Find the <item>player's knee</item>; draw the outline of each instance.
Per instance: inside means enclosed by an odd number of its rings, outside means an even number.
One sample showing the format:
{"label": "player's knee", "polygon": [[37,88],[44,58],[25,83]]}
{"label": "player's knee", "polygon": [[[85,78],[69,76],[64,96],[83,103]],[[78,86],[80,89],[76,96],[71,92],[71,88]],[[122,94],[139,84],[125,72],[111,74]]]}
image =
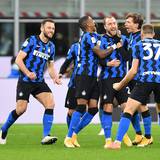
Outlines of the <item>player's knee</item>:
{"label": "player's knee", "polygon": [[86,110],[86,105],[82,104],[84,105],[77,105],[76,110],[77,112],[84,113]]}
{"label": "player's knee", "polygon": [[90,114],[94,116],[94,114],[95,116],[98,111],[98,108],[97,107],[95,108],[89,108],[88,111]]}
{"label": "player's knee", "polygon": [[19,116],[26,112],[27,108],[28,107],[17,107],[16,110],[17,115],[19,115]]}
{"label": "player's knee", "polygon": [[54,109],[55,104],[53,100],[49,100],[51,101],[47,101],[44,105],[46,109]]}
{"label": "player's knee", "polygon": [[70,115],[71,116],[75,110],[71,109],[68,110],[68,115]]}
{"label": "player's knee", "polygon": [[130,113],[124,112],[122,116],[122,117],[127,118],[131,120],[132,116]]}

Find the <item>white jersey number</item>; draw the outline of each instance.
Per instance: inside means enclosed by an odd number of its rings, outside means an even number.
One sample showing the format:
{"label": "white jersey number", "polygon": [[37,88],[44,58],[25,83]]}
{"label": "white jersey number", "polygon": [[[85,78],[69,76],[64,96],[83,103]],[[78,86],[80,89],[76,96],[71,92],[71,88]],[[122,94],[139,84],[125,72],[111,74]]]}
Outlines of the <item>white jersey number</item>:
{"label": "white jersey number", "polygon": [[[150,43],[143,43],[143,48],[146,52],[147,50],[149,54],[148,56],[144,56],[143,58],[144,60],[148,60],[152,58],[154,56],[153,51],[151,47],[152,47],[152,44]],[[158,60],[160,56],[160,44],[155,44],[157,43],[153,44],[154,49],[155,48],[158,48],[155,54],[154,60]]]}

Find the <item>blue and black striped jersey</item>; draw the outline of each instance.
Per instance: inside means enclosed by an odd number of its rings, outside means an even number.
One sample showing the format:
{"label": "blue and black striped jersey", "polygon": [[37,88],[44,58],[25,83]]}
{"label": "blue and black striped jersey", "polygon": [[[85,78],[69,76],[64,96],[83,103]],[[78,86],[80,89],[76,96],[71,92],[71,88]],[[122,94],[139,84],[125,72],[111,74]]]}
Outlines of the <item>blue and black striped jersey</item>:
{"label": "blue and black striped jersey", "polygon": [[149,39],[145,39],[137,43],[132,49],[132,54],[134,59],[139,59],[139,77],[138,81],[143,82],[153,82],[160,83],[160,41],[158,40],[147,38]]}
{"label": "blue and black striped jersey", "polygon": [[[110,54],[111,55],[105,58],[106,63],[114,59],[120,60],[120,65],[117,67],[102,66],[102,68],[100,76],[101,79],[112,78],[120,77],[124,77],[126,73],[126,61],[124,61],[122,57],[122,53],[119,52],[121,51],[117,49],[115,50]],[[113,37],[110,37],[110,36],[106,34],[102,36],[101,43],[101,49],[107,49],[109,45],[110,46],[116,43]]]}
{"label": "blue and black striped jersey", "polygon": [[78,65],[76,74],[79,75],[85,75],[93,77],[97,77],[98,63],[98,56],[94,53],[92,49],[93,49],[98,42],[100,42],[101,36],[99,35],[100,34],[94,33],[85,32],[80,38],[80,42],[79,40],[80,46],[80,52],[78,56]]}
{"label": "blue and black striped jersey", "polygon": [[[133,61],[132,52],[132,46],[133,48],[136,44],[137,43],[141,40],[141,35],[140,31],[139,31],[135,33],[131,33],[128,38],[127,41],[127,48],[130,55],[129,64],[128,68],[130,69],[132,65],[132,59]],[[139,76],[139,71],[136,76],[135,75],[134,80],[137,80]]]}
{"label": "blue and black striped jersey", "polygon": [[77,68],[78,63],[77,60],[78,54],[80,50],[80,46],[78,42],[73,44],[72,45],[69,50],[67,54],[67,55],[66,59],[71,60],[72,60],[74,64],[74,68],[69,82],[68,87],[75,87],[75,76]]}
{"label": "blue and black striped jersey", "polygon": [[40,82],[44,81],[44,76],[43,78],[44,72],[44,71],[47,61],[53,61],[55,53],[55,45],[50,41],[49,41],[46,43],[42,42],[39,37],[40,36],[35,36],[33,35],[25,41],[22,45],[21,50],[27,54],[27,55],[24,60],[24,63],[28,70],[35,73],[37,77],[35,80],[30,80],[26,75],[21,72],[20,75],[20,80],[27,82]]}

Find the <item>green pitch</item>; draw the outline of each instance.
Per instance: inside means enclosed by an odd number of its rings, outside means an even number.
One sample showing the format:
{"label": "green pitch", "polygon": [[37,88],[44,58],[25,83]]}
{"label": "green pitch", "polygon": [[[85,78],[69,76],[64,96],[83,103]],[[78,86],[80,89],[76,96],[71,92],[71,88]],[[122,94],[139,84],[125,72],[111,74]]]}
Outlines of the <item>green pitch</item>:
{"label": "green pitch", "polygon": [[[99,136],[97,135],[100,129],[100,125],[90,125],[84,130],[80,134],[78,138],[80,145],[81,143],[81,148],[69,149],[64,147],[63,142],[67,129],[66,125],[54,125],[53,131],[55,136],[59,138],[56,144],[53,145],[43,146],[40,144],[42,131],[42,125],[16,125],[12,126],[8,135],[7,144],[0,146],[0,160],[160,160],[160,127],[156,123],[152,127],[154,141],[153,145],[149,146],[145,148],[136,148],[135,146],[131,148],[126,147],[123,143],[122,148],[120,151],[106,150],[103,148],[104,142],[104,136]],[[134,135],[132,127],[130,127],[129,132],[129,136],[133,139]],[[116,131],[118,126],[114,124],[112,133],[115,138]]]}

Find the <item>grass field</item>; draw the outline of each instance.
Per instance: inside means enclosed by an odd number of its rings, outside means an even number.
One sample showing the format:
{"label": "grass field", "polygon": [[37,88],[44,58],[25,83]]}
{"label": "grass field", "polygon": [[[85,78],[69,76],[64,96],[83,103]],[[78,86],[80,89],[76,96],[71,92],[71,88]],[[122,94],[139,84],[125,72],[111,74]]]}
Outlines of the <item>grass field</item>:
{"label": "grass field", "polygon": [[[16,125],[12,126],[8,135],[7,144],[0,146],[0,160],[160,160],[160,127],[156,124],[152,125],[152,129],[154,141],[153,145],[145,148],[136,148],[135,146],[130,148],[126,147],[123,143],[121,150],[117,151],[110,150],[106,150],[103,148],[104,142],[104,137],[96,135],[100,129],[100,125],[94,125],[90,125],[84,130],[80,133],[79,137],[79,143],[81,144],[81,148],[70,149],[63,147],[63,142],[67,129],[66,125],[54,125],[54,135],[58,136],[58,140],[56,144],[53,145],[43,146],[40,144],[42,131],[42,125]],[[134,136],[132,127],[131,126],[128,133],[132,140]],[[116,123],[113,127],[113,136],[114,138],[117,128]]]}

